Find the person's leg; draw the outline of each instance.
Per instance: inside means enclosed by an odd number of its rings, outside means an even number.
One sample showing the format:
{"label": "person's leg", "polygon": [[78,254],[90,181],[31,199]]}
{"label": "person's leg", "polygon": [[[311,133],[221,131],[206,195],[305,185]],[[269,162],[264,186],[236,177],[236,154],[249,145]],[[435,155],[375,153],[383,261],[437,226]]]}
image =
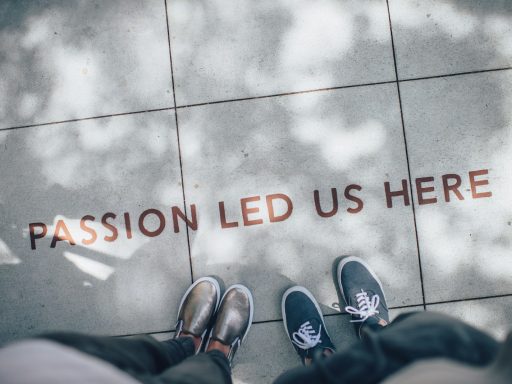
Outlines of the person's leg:
{"label": "person's leg", "polygon": [[220,301],[221,291],[218,281],[211,277],[204,277],[195,281],[186,291],[179,305],[175,336],[173,340],[159,342],[149,336],[139,336],[132,338],[122,338],[102,337],[71,333],[60,333],[48,334],[41,337],[69,346],[105,361],[144,382],[152,382],[150,377],[157,375],[199,352],[203,343],[206,334],[212,322]]}
{"label": "person's leg", "polygon": [[389,326],[378,332],[368,331],[363,339],[354,345],[346,348],[324,360],[316,362],[310,366],[297,368],[283,374],[274,382],[277,384],[300,383],[377,383],[406,366],[420,359],[437,358],[446,358],[472,365],[486,365],[494,358],[497,352],[499,345],[494,339],[482,332],[456,319],[433,312],[421,312],[399,317]]}
{"label": "person's leg", "polygon": [[149,336],[139,336],[131,338],[102,337],[75,333],[65,333],[61,332],[45,334],[38,337],[65,345],[108,362],[121,370],[134,376],[145,375],[155,375],[193,355],[194,351],[194,343],[191,337],[182,337],[177,339],[160,342]]}
{"label": "person's leg", "polygon": [[225,354],[219,350],[213,350],[208,352],[199,354],[191,357],[179,364],[170,368],[159,375],[156,382],[163,384],[232,384],[230,362]]}

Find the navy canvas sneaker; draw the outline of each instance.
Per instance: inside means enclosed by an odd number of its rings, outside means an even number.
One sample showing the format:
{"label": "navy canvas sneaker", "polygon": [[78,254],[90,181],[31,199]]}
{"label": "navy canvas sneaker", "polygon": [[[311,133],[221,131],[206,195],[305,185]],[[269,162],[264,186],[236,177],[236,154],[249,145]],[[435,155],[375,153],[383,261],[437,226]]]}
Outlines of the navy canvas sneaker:
{"label": "navy canvas sneaker", "polygon": [[364,325],[374,329],[385,326],[389,323],[389,313],[381,282],[377,276],[363,260],[354,256],[348,256],[340,259],[337,263],[337,273],[336,284],[346,304],[345,310],[352,316],[351,322],[354,323],[358,337],[361,338],[361,331]]}
{"label": "navy canvas sneaker", "polygon": [[299,355],[303,364],[306,365],[306,359],[314,360],[325,356],[324,350],[328,350],[334,352],[335,348],[327,332],[321,310],[317,302],[311,293],[305,287],[295,286],[287,290],[284,294],[282,300],[282,313],[285,330],[295,349]]}

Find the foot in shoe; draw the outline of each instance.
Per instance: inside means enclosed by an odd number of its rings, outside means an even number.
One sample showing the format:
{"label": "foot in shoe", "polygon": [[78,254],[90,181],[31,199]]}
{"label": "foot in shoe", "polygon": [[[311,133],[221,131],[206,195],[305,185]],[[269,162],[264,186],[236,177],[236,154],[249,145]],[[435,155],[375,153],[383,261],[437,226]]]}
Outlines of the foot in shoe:
{"label": "foot in shoe", "polygon": [[236,353],[242,343],[245,339],[252,323],[254,308],[252,295],[248,288],[240,284],[236,284],[228,288],[223,296],[219,307],[214,325],[212,329],[205,349],[209,351],[214,349],[219,350],[225,354],[231,364]]}
{"label": "foot in shoe", "polygon": [[208,348],[207,346],[206,352],[217,350],[221,352],[227,357],[229,353],[230,349],[230,346],[224,344],[219,341],[215,340],[213,340],[208,343]]}
{"label": "foot in shoe", "polygon": [[287,290],[284,294],[282,300],[282,313],[285,330],[295,349],[299,355],[303,364],[307,365],[314,360],[328,355],[334,353],[335,348],[327,332],[321,311],[317,302],[311,293],[304,287],[296,286]]}
{"label": "foot in shoe", "polygon": [[363,260],[354,256],[348,256],[340,259],[337,266],[337,276],[336,283],[341,293],[346,304],[345,310],[352,316],[352,321],[355,325],[357,334],[361,338],[361,330],[364,324],[372,327],[381,326],[386,326],[389,322],[389,313],[381,282],[377,276]]}
{"label": "foot in shoe", "polygon": [[219,305],[221,292],[218,281],[212,277],[204,277],[199,279],[191,285],[185,293],[180,303],[176,327],[175,338],[186,336],[193,338],[195,347],[195,354],[199,353],[204,342],[208,330],[212,323],[215,314]]}

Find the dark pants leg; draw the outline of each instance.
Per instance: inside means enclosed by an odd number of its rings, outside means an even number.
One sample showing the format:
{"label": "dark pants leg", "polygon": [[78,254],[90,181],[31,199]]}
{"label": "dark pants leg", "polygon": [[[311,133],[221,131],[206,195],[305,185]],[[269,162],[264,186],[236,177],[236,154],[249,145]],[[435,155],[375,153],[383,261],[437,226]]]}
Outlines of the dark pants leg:
{"label": "dark pants leg", "polygon": [[219,351],[213,351],[188,358],[181,363],[169,369],[161,374],[159,383],[200,384],[211,384],[215,383],[224,384],[232,384],[231,374],[231,370],[229,362],[223,353]]}
{"label": "dark pants leg", "polygon": [[499,347],[499,343],[489,336],[478,330],[456,319],[440,314],[432,312],[402,314],[393,323],[379,331],[366,329],[361,341],[336,353],[330,357],[306,367],[300,367],[286,372],[277,379],[275,384],[326,383],[377,383],[406,366],[418,360],[432,358],[446,358],[472,365],[487,365],[495,356]]}
{"label": "dark pants leg", "polygon": [[40,336],[42,338],[57,342],[98,358],[113,365],[144,383],[198,383],[202,384],[217,383],[231,383],[231,375],[229,362],[221,352],[210,352],[194,356],[194,346],[192,338],[184,337],[163,342],[159,342],[149,336],[140,336],[132,338],[121,338],[94,336],[75,333],[54,333]]}

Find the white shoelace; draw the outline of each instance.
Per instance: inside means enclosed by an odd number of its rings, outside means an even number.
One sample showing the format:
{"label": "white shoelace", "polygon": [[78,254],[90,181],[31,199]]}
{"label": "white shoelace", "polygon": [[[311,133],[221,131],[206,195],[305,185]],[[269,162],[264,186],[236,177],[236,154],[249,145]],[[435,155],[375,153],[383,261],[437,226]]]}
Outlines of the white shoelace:
{"label": "white shoelace", "polygon": [[306,350],[314,347],[321,342],[320,335],[321,337],[321,331],[322,325],[319,326],[318,332],[314,330],[312,326],[309,321],[308,321],[301,325],[298,331],[292,334],[292,342],[300,348]]}
{"label": "white shoelace", "polygon": [[345,307],[345,311],[353,315],[359,315],[362,319],[351,320],[351,322],[362,322],[366,321],[369,317],[379,313],[377,309],[379,305],[380,301],[380,297],[375,294],[370,299],[367,293],[361,288],[361,292],[356,294],[356,297],[358,308],[350,306]]}

